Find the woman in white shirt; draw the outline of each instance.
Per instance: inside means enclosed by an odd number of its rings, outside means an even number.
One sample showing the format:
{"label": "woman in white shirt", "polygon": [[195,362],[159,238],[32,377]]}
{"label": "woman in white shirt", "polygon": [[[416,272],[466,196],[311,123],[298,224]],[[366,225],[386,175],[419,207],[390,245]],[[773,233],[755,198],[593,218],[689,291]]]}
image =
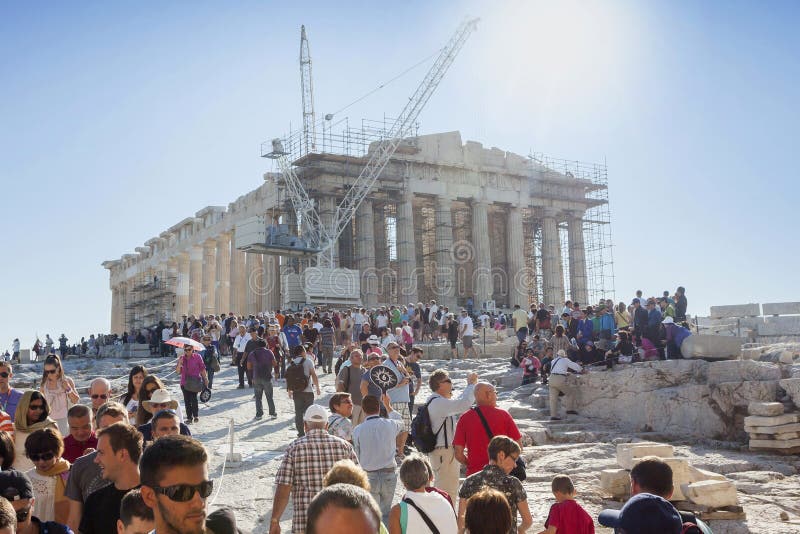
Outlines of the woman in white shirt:
{"label": "woman in white shirt", "polygon": [[140,365],[134,365],[129,373],[129,377],[126,394],[121,398],[121,403],[125,406],[131,421],[135,418],[138,410],[139,400],[139,394],[143,381],[148,375],[146,368]]}
{"label": "woman in white shirt", "polygon": [[50,408],[50,417],[56,421],[60,432],[64,437],[70,433],[67,419],[67,411],[71,406],[79,401],[80,397],[71,378],[67,377],[64,373],[61,359],[56,355],[50,355],[44,360],[43,373],[39,389],[44,396]]}
{"label": "woman in white shirt", "polygon": [[405,458],[399,470],[400,479],[407,491],[400,502],[392,507],[389,516],[389,534],[412,534],[432,531],[428,524],[433,525],[441,533],[457,533],[458,527],[455,512],[452,504],[441,490],[431,487],[432,471],[431,465],[425,456],[415,453]]}

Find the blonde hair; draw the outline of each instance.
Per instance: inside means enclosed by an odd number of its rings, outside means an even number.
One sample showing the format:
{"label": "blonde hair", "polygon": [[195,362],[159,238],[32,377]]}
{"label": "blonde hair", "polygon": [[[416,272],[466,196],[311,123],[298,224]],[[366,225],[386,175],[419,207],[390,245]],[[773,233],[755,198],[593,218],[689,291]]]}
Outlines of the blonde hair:
{"label": "blonde hair", "polygon": [[367,491],[370,491],[371,487],[365,470],[349,459],[336,461],[323,478],[323,487],[327,487],[337,483],[353,485],[362,488]]}

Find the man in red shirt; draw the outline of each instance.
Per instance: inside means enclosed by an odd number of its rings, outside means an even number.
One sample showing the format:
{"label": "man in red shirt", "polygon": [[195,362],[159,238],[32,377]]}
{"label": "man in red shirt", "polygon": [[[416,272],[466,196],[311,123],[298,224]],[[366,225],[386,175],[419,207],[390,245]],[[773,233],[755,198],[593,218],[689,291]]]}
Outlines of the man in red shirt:
{"label": "man in red shirt", "polygon": [[467,466],[467,476],[480,471],[489,463],[488,450],[488,445],[491,438],[487,433],[476,409],[484,416],[493,435],[505,435],[520,443],[521,435],[512,417],[507,411],[497,407],[497,394],[494,386],[485,382],[479,382],[474,389],[477,408],[469,409],[461,416],[457,424],[453,441],[456,460]]}
{"label": "man in red shirt", "polygon": [[86,454],[87,448],[91,453],[97,446],[97,439],[93,430],[92,423],[92,414],[89,406],[78,404],[70,408],[67,414],[69,429],[69,435],[64,438],[64,449],[63,458],[72,463],[78,458]]}

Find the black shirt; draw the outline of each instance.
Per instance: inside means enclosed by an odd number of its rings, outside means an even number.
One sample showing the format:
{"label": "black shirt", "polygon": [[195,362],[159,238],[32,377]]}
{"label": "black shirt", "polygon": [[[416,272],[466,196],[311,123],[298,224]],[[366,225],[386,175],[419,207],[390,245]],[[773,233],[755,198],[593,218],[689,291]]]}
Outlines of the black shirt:
{"label": "black shirt", "polygon": [[118,490],[113,483],[111,485],[96,491],[90,495],[86,501],[79,529],[82,534],[107,534],[115,532],[117,528],[116,524],[120,516],[120,507],[122,499],[131,488],[124,490]]}

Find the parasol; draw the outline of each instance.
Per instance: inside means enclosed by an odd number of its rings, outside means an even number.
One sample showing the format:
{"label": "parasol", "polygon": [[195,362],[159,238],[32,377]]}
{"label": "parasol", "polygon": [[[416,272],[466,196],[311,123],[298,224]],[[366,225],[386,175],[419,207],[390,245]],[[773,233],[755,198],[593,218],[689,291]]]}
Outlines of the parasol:
{"label": "parasol", "polygon": [[164,342],[165,344],[172,345],[178,347],[183,347],[188,344],[194,348],[200,350],[204,350],[205,346],[201,343],[190,338],[186,337],[174,337]]}

